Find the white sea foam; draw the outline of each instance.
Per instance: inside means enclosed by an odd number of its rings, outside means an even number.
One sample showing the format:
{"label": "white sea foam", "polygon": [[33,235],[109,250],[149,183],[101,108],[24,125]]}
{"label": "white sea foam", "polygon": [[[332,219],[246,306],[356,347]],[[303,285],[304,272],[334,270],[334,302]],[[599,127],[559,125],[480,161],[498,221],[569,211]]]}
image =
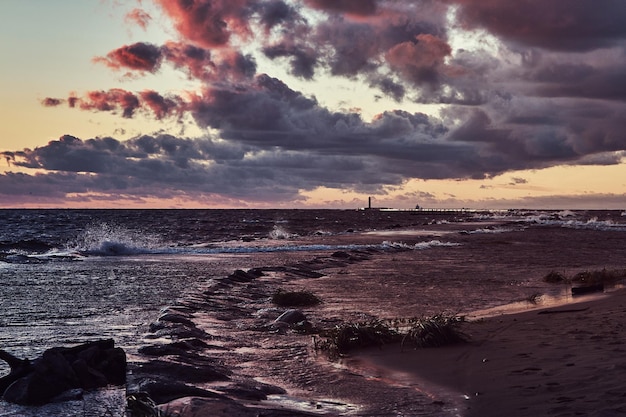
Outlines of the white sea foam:
{"label": "white sea foam", "polygon": [[131,255],[134,254],[153,253],[163,248],[164,244],[160,238],[154,235],[147,233],[142,233],[105,223],[89,226],[76,239],[73,243],[69,244],[67,249],[83,254],[105,256]]}
{"label": "white sea foam", "polygon": [[621,223],[617,223],[611,220],[599,220],[596,216],[587,220],[569,219],[570,220],[545,216],[534,216],[528,218],[527,221],[536,224],[548,226],[558,226],[568,228],[607,231],[626,231],[626,224]]}
{"label": "white sea foam", "polygon": [[[231,254],[277,253],[286,252],[343,251],[372,249],[377,250],[392,250],[396,249],[407,250],[422,250],[437,247],[458,246],[458,243],[444,242],[437,240],[408,244],[401,242],[385,241],[379,244],[284,244],[278,245],[267,242],[263,244],[242,244],[238,242],[221,245],[200,245],[180,246],[146,245],[138,246],[134,241],[124,242],[105,240],[96,240],[97,244],[77,246],[74,253],[83,256],[121,256],[144,255],[172,255],[191,256]],[[53,260],[51,254],[47,260]]]}
{"label": "white sea foam", "polygon": [[419,242],[413,245],[408,244],[401,242],[392,242],[386,241],[381,244],[381,248],[386,249],[390,248],[393,249],[401,249],[414,250],[412,249],[421,250],[428,249],[434,247],[440,247],[459,246],[459,243],[449,242],[443,242],[439,240],[433,240],[425,242]]}
{"label": "white sea foam", "polygon": [[270,230],[269,237],[271,239],[290,239],[298,236],[297,234],[293,234],[287,231],[287,229],[282,226],[276,224],[273,228],[271,232]]}
{"label": "white sea foam", "polygon": [[467,231],[468,234],[494,234],[510,232],[516,230],[516,229],[501,227],[486,227],[488,228],[483,228]]}

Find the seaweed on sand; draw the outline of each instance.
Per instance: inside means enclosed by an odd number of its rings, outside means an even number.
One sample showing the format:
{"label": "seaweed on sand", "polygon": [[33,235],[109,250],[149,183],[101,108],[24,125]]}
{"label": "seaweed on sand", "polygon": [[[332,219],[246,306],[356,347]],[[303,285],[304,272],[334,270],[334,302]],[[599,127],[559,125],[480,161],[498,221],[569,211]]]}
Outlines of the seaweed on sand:
{"label": "seaweed on sand", "polygon": [[626,271],[622,270],[613,270],[601,269],[603,270],[587,271],[579,272],[571,278],[571,282],[587,284],[593,284],[608,283],[618,281],[622,279],[626,278]]}
{"label": "seaweed on sand", "polygon": [[545,277],[544,275],[543,281],[550,283],[558,283],[565,282],[568,280],[567,279],[564,275],[559,272],[555,271],[550,271]]}
{"label": "seaweed on sand", "polygon": [[380,346],[386,344],[400,341],[402,336],[386,322],[382,320],[371,320],[367,322],[349,323],[345,323],[338,325],[331,329],[324,330],[319,334],[326,339],[318,341],[314,338],[315,350],[320,350],[327,353],[332,357],[337,357],[343,355],[356,348],[361,348],[373,346]]}
{"label": "seaweed on sand", "polygon": [[317,305],[321,303],[321,299],[309,291],[284,291],[283,289],[279,289],[272,295],[272,302],[277,305],[283,307],[300,307]]}
{"label": "seaweed on sand", "polygon": [[411,326],[402,339],[402,347],[407,343],[411,344],[415,347],[437,347],[466,342],[468,337],[460,330],[460,324],[465,321],[463,317],[442,314],[438,314],[428,318],[415,319],[411,324]]}
{"label": "seaweed on sand", "polygon": [[354,349],[400,342],[402,347],[409,345],[416,347],[436,347],[468,341],[467,337],[460,329],[460,324],[464,322],[464,317],[442,314],[438,314],[431,317],[425,318],[398,319],[388,320],[372,320],[368,322],[354,323],[346,323],[336,326],[332,329],[320,332],[320,336],[326,338],[321,341],[314,339],[315,349],[328,353],[330,357],[337,357],[345,354]]}

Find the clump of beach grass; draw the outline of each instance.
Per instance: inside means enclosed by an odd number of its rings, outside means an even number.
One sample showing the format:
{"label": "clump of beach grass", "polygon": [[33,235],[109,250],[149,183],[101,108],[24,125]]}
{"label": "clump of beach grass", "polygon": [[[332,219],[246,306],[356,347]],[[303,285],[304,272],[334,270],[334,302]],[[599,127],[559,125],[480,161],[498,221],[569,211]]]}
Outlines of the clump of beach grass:
{"label": "clump of beach grass", "polygon": [[595,284],[615,282],[620,280],[626,278],[626,270],[613,270],[601,269],[603,270],[587,271],[583,271],[576,274],[571,278],[571,282],[589,284]]}
{"label": "clump of beach grass", "polygon": [[337,325],[333,328],[321,331],[320,336],[324,338],[321,342],[314,338],[315,350],[320,350],[326,352],[331,357],[338,357],[346,354],[353,349],[375,346],[380,346],[389,343],[400,342],[402,337],[399,332],[383,320],[374,319],[366,322],[346,323]]}
{"label": "clump of beach grass", "polygon": [[321,342],[314,338],[315,350],[325,352],[332,358],[340,357],[356,349],[395,343],[401,343],[402,348],[409,346],[416,348],[436,347],[468,341],[466,336],[459,328],[465,318],[456,316],[443,314],[438,314],[431,317],[419,318],[382,320],[374,319],[366,322],[350,323],[345,323],[320,332]]}
{"label": "clump of beach grass", "polygon": [[543,279],[544,281],[550,283],[560,283],[565,282],[568,280],[567,279],[564,275],[559,272],[555,271],[550,271]]}
{"label": "clump of beach grass", "polygon": [[284,291],[283,289],[279,289],[272,295],[272,303],[282,307],[299,307],[314,306],[321,303],[321,299],[309,291]]}
{"label": "clump of beach grass", "polygon": [[415,319],[411,326],[404,336],[402,342],[402,346],[409,344],[419,348],[432,347],[437,347],[454,344],[462,343],[467,341],[467,337],[460,329],[460,325],[465,321],[463,317],[442,314],[438,314],[428,318]]}

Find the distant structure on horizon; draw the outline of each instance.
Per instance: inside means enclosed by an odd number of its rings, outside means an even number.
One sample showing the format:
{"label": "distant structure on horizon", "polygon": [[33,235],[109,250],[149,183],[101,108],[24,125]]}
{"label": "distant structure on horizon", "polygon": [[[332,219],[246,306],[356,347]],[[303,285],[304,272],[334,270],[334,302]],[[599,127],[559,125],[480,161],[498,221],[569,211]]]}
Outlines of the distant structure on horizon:
{"label": "distant structure on horizon", "polygon": [[385,207],[373,207],[372,204],[372,197],[368,197],[368,206],[358,210],[379,210],[377,211],[384,210],[392,210],[391,208]]}
{"label": "distant structure on horizon", "polygon": [[385,207],[372,207],[372,197],[368,197],[368,203],[367,207],[356,209],[359,210],[386,211],[399,211],[419,213],[435,215],[438,214],[442,214],[464,213],[473,211],[473,210],[465,208],[456,209],[452,208],[425,208],[416,203],[415,208],[409,209],[401,209]]}

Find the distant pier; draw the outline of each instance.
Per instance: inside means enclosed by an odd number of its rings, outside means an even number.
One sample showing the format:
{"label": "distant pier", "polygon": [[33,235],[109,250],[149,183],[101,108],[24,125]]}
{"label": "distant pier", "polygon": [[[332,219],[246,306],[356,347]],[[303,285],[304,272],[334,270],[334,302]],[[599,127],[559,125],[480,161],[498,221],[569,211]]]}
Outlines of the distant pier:
{"label": "distant pier", "polygon": [[414,208],[410,209],[402,209],[383,207],[372,207],[372,197],[368,197],[368,206],[357,210],[387,211],[409,212],[413,214],[443,215],[457,214],[464,213],[475,212],[476,210],[465,208],[423,208],[418,205]]}

